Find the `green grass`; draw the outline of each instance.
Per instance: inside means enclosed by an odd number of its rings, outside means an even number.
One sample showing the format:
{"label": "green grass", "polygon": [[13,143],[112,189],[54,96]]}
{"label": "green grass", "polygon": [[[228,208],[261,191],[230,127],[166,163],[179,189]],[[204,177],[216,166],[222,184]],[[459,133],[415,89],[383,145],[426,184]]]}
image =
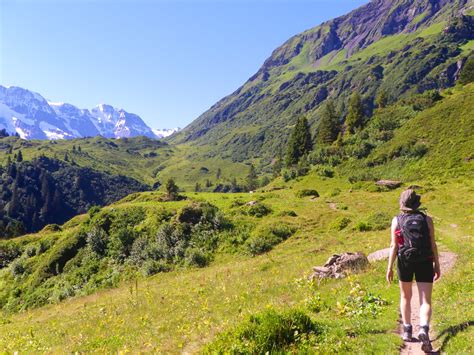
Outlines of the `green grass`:
{"label": "green grass", "polygon": [[[231,217],[234,212],[233,201],[261,199],[274,211],[260,222],[270,225],[286,221],[298,227],[297,233],[268,253],[255,257],[239,253],[219,252],[210,266],[202,269],[181,269],[126,283],[116,289],[105,290],[89,296],[70,299],[58,304],[11,315],[5,315],[0,326],[0,343],[6,351],[116,351],[120,350],[173,352],[197,351],[223,331],[268,307],[281,310],[303,307],[313,320],[326,326],[325,336],[318,341],[334,347],[333,338],[342,337],[343,347],[338,351],[354,351],[396,353],[401,342],[393,332],[397,325],[397,305],[398,291],[395,285],[388,287],[384,279],[385,262],[375,263],[363,274],[353,275],[350,279],[326,281],[315,289],[305,285],[304,279],[315,265],[321,265],[333,253],[344,251],[361,251],[367,253],[388,246],[388,230],[360,232],[349,229],[336,231],[331,227],[334,218],[347,217],[355,223],[378,211],[393,215],[397,213],[397,200],[400,189],[390,192],[350,191],[351,185],[344,180],[319,178],[314,174],[296,181],[290,181],[284,190],[236,195],[202,193],[189,195],[213,203]],[[473,212],[472,192],[474,188],[472,181],[452,181],[442,185],[437,185],[423,195],[423,203],[434,216],[441,250],[449,249],[458,252],[461,260],[467,261],[472,254],[472,223],[469,219]],[[436,284],[435,293],[434,324],[439,331],[472,319],[472,311],[468,307],[462,312],[456,307],[440,310],[446,296],[456,304],[469,302],[469,286],[462,283],[463,279],[473,277],[469,263],[461,262],[453,273]],[[352,286],[350,281],[360,283],[365,289],[382,297],[390,302],[375,318],[367,317],[355,323],[339,313],[338,302],[343,305]],[[472,330],[468,329],[455,334],[445,345],[446,352],[458,352],[467,351]],[[160,208],[152,193],[143,193],[122,201],[116,205]],[[304,307],[317,292],[325,305],[319,313],[312,313]],[[316,200],[295,197],[295,191],[316,188],[322,197]],[[298,217],[281,217],[279,213],[289,209],[294,210]],[[332,210],[330,203],[347,205],[347,210]],[[335,186],[342,190],[339,195],[331,197]],[[418,185],[427,186],[427,181],[415,181]],[[283,184],[277,180],[269,187]]]}

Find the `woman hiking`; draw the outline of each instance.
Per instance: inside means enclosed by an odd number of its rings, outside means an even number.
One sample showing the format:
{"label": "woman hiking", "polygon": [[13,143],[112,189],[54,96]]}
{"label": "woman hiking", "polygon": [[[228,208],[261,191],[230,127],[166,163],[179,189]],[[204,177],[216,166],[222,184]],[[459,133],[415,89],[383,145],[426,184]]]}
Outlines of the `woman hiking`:
{"label": "woman hiking", "polygon": [[418,338],[422,343],[422,350],[429,353],[432,349],[429,334],[429,324],[432,312],[431,301],[433,282],[440,278],[440,264],[434,234],[433,220],[419,210],[421,197],[412,188],[402,192],[400,198],[400,214],[393,218],[391,226],[391,244],[386,279],[390,284],[393,280],[393,264],[397,259],[397,272],[400,290],[400,310],[403,323],[403,329],[402,340],[407,341],[413,341],[412,335],[413,329],[411,322],[411,311],[412,283],[414,276],[419,293],[420,311],[420,320]]}

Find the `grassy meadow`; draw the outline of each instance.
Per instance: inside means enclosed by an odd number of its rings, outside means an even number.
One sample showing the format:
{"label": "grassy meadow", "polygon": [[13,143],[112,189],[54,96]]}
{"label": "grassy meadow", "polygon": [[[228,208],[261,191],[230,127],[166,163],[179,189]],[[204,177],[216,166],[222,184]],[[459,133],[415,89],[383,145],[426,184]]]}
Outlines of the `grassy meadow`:
{"label": "grassy meadow", "polygon": [[[137,276],[120,284],[118,288],[106,289],[88,296],[71,298],[59,303],[15,313],[4,313],[0,327],[0,347],[6,353],[25,351],[69,352],[74,351],[153,351],[167,353],[212,351],[212,347],[205,349],[206,343],[226,344],[226,337],[218,334],[231,330],[254,314],[270,309],[279,311],[301,309],[322,329],[318,337],[301,337],[286,349],[290,351],[312,351],[325,353],[362,351],[366,353],[397,353],[401,342],[395,332],[398,318],[398,289],[396,285],[388,286],[384,280],[386,261],[375,263],[362,273],[352,275],[346,279],[325,281],[318,285],[305,281],[313,266],[321,265],[334,253],[346,251],[361,251],[367,254],[388,246],[390,216],[397,214],[397,200],[401,189],[384,192],[368,192],[366,188],[354,186],[339,178],[322,178],[313,173],[286,183],[277,179],[263,191],[252,194],[227,194],[187,193],[190,200],[205,200],[216,206],[232,221],[274,225],[286,223],[297,227],[296,233],[266,253],[253,257],[240,248],[232,248],[225,242],[221,244],[209,266],[201,268],[178,267],[171,271],[149,277]],[[469,353],[473,330],[465,325],[472,320],[472,277],[473,182],[465,180],[453,180],[444,184],[422,181],[413,182],[422,187],[424,205],[435,220],[439,249],[458,252],[459,258],[454,270],[437,282],[434,293],[434,326],[441,337],[437,344],[450,353]],[[112,209],[131,204],[148,208],[176,208],[190,201],[158,202],[157,193],[148,193],[133,196],[106,208]],[[246,202],[257,200],[269,207],[272,212],[261,218],[243,215],[236,211],[234,200]],[[348,297],[352,293],[377,296],[384,302],[378,307],[359,312],[351,307]],[[302,189],[317,189],[320,198],[295,197]],[[27,236],[17,239],[39,238],[42,234],[31,237]],[[350,223],[339,223],[345,216]],[[296,216],[289,216],[287,211],[293,211]],[[361,223],[372,227],[361,228]]]}

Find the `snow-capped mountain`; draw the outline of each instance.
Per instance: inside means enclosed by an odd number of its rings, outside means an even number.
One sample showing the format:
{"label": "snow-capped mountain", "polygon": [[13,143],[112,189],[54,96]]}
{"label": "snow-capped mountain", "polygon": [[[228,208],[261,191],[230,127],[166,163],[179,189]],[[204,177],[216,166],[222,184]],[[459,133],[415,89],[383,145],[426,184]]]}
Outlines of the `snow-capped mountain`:
{"label": "snow-capped mountain", "polygon": [[152,138],[162,138],[162,136],[155,133],[139,116],[105,104],[100,104],[91,110],[78,108],[68,103],[47,102],[40,94],[18,87],[5,87],[0,84],[0,129],[5,128],[8,133],[18,133],[23,139],[68,139],[99,135],[110,138],[119,138],[143,135]]}
{"label": "snow-capped mountain", "polygon": [[176,128],[170,129],[152,129],[152,130],[157,137],[160,138],[164,138],[169,136],[181,130],[181,128],[177,127]]}

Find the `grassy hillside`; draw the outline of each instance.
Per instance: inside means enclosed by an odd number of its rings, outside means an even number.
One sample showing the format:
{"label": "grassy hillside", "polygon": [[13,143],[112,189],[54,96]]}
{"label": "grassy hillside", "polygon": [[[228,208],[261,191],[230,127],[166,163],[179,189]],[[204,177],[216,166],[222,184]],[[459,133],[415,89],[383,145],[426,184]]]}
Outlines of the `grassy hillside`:
{"label": "grassy hillside", "polygon": [[[371,145],[372,149],[367,151],[367,157],[363,159],[358,159],[351,157],[339,167],[340,173],[345,175],[360,174],[375,178],[412,179],[424,177],[439,181],[449,177],[455,177],[461,175],[472,176],[474,169],[472,148],[474,140],[474,118],[472,114],[472,108],[474,104],[474,83],[463,87],[459,86],[452,90],[443,91],[443,98],[430,107],[418,113],[414,112],[409,108],[401,106],[389,107],[385,110],[380,110],[374,114],[374,122],[358,135],[365,138],[364,143]],[[384,130],[379,127],[391,120],[400,122],[400,128],[393,130],[390,139],[384,142],[376,139]],[[347,147],[357,146],[358,142],[348,142]],[[410,116],[414,118],[405,119]]]}
{"label": "grassy hillside", "polygon": [[[400,189],[389,192],[369,192],[338,179],[323,179],[313,173],[297,181],[293,180],[285,185],[285,189],[253,194],[189,194],[191,200],[205,200],[214,205],[236,226],[243,224],[250,226],[246,233],[224,233],[219,239],[210,265],[201,269],[177,263],[174,270],[146,278],[133,272],[117,279],[130,279],[115,289],[102,291],[90,296],[71,299],[58,304],[16,314],[4,313],[0,327],[0,343],[4,350],[81,351],[152,350],[166,352],[197,351],[223,331],[231,330],[237,323],[245,321],[249,315],[270,308],[278,312],[297,308],[309,315],[322,332],[315,337],[302,338],[290,345],[295,349],[317,349],[328,351],[398,352],[400,341],[393,331],[397,324],[397,286],[387,287],[384,279],[385,261],[372,265],[364,272],[342,280],[331,280],[315,286],[304,281],[314,265],[321,265],[333,253],[345,251],[360,251],[368,253],[387,246],[389,217],[397,213],[397,201]],[[453,327],[471,320],[473,313],[467,305],[472,294],[468,283],[462,281],[473,277],[468,260],[472,257],[473,199],[465,196],[471,196],[474,186],[470,180],[453,180],[442,186],[425,181],[411,181],[423,187],[423,202],[435,220],[440,249],[455,251],[460,255],[455,271],[436,284],[434,324],[441,336],[439,342],[447,352],[468,352],[472,328]],[[90,218],[83,215],[66,224],[61,233],[45,231],[40,234],[22,237],[5,243],[14,243],[24,250],[40,241],[49,241],[52,245],[44,254],[22,257],[30,266],[52,260],[50,251],[58,252],[59,248],[65,248],[66,234],[72,234]],[[192,201],[158,202],[156,193],[142,193],[128,198],[103,210],[114,213],[131,208],[143,208],[155,216],[157,211],[178,210]],[[283,223],[294,226],[296,233],[261,256],[250,256],[248,238],[266,239],[260,231]],[[31,283],[38,273],[12,278],[12,265],[0,271],[2,295],[13,283],[18,285]],[[351,290],[367,295],[385,301],[375,308],[364,295],[366,310],[355,314],[354,303],[348,297]],[[260,201],[272,211],[261,218],[242,213],[241,202]],[[117,265],[109,261],[96,268],[95,286],[113,286],[100,281],[110,279],[104,275]],[[59,280],[68,273],[76,257],[65,264],[62,274],[49,278],[58,286],[57,291],[65,290]],[[295,197],[302,189],[317,189],[321,198]],[[95,269],[77,268],[78,275],[86,276]],[[450,307],[441,309],[441,304],[465,304],[466,308]],[[371,226],[369,231],[359,231],[361,222]],[[36,295],[24,298],[22,303],[46,290],[41,285]],[[58,302],[61,298],[49,297],[46,302]],[[283,181],[274,181],[273,188],[284,185]],[[341,222],[343,217],[349,219],[348,226]]]}
{"label": "grassy hillside", "polygon": [[349,97],[355,91],[362,95],[366,118],[370,120],[376,106],[374,102],[378,94],[385,92],[390,103],[433,89],[437,90],[453,86],[457,78],[458,63],[462,63],[469,54],[474,31],[474,19],[467,11],[463,17],[459,11],[472,5],[471,2],[450,0],[439,3],[439,8],[432,9],[432,3],[425,1],[417,3],[394,1],[384,1],[372,2],[349,14],[323,24],[293,37],[274,51],[257,73],[232,94],[222,99],[182,131],[168,140],[174,143],[186,143],[201,156],[217,155],[235,162],[253,161],[266,168],[278,154],[285,151],[290,132],[298,117],[304,116],[308,118],[314,135],[318,132],[322,106],[330,99],[334,101],[341,124],[346,120]]}

